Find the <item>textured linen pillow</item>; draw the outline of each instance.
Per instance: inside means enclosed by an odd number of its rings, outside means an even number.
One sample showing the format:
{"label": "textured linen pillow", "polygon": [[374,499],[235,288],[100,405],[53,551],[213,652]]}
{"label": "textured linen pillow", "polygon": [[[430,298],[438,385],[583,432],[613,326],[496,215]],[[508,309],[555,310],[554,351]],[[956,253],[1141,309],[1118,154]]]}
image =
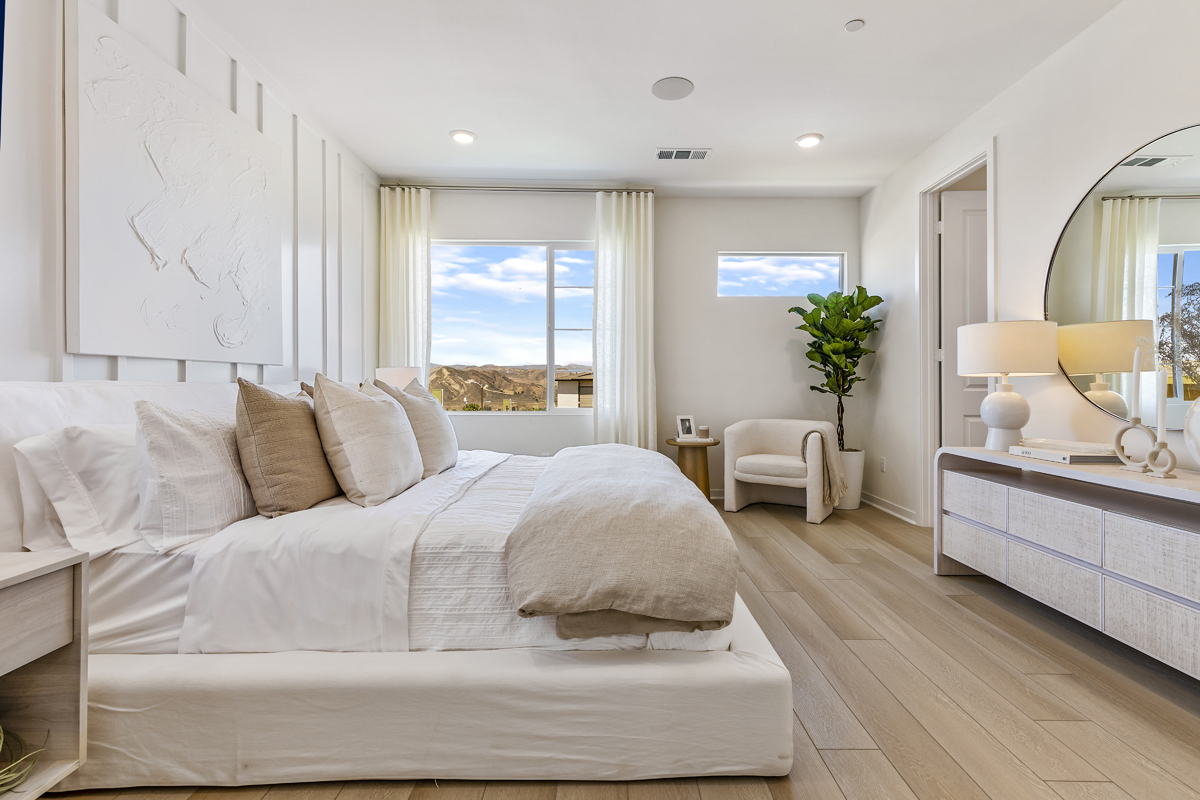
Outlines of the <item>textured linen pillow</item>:
{"label": "textured linen pillow", "polygon": [[236,412],[236,434],[242,469],[249,484],[259,514],[272,517],[307,509],[317,503],[340,494],[341,490],[325,456],[316,424],[313,402],[305,396],[286,397],[240,378]]}
{"label": "textured linen pillow", "polygon": [[458,446],[455,432],[449,417],[438,400],[415,379],[402,391],[376,378],[374,385],[398,401],[404,408],[415,434],[423,464],[423,480],[455,466],[457,460]]}
{"label": "textured linen pillow", "polygon": [[161,553],[176,547],[211,536],[233,523],[257,514],[254,500],[241,468],[234,415],[167,407],[148,401],[137,401],[134,406],[137,419],[137,465],[141,510],[140,531],[146,542]]}
{"label": "textured linen pillow", "polygon": [[[54,542],[56,531],[51,519],[55,518],[70,547],[97,556],[138,540],[139,503],[135,433],[134,425],[94,425],[90,426],[70,426],[26,439],[14,445],[23,497],[36,498],[33,486],[24,486],[32,476],[53,508],[53,515],[42,522],[43,530],[29,532],[24,541],[31,549],[45,549],[38,546]],[[31,515],[26,514],[26,523],[31,522]]]}
{"label": "textured linen pillow", "polygon": [[317,425],[324,451],[338,481],[350,501],[365,507],[377,505],[398,494],[421,480],[422,464],[418,445],[404,408],[387,394],[368,384],[360,391],[348,388],[318,373],[315,388],[315,408]]}

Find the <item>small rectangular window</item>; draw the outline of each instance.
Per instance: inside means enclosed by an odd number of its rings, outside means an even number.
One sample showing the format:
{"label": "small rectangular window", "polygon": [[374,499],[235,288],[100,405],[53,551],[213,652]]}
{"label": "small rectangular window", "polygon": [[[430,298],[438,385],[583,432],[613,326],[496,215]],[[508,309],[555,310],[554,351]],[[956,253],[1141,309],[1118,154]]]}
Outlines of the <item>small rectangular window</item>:
{"label": "small rectangular window", "polygon": [[718,297],[804,297],[813,292],[823,295],[843,290],[845,255],[841,253],[749,252],[718,252]]}

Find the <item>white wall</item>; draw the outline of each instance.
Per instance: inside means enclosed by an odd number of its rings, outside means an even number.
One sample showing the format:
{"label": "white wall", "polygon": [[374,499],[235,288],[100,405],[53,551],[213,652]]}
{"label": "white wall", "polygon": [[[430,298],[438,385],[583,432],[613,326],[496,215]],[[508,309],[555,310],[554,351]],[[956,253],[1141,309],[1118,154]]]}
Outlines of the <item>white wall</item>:
{"label": "white wall", "polygon": [[[916,278],[919,192],[983,150],[992,136],[996,136],[996,163],[989,175],[996,190],[996,319],[1041,319],[1047,266],[1059,235],[1079,201],[1108,169],[1129,153],[1173,130],[1200,123],[1200,62],[1194,58],[1195,37],[1200,28],[1200,4],[1192,0],[1127,0],[893,175],[862,199],[863,276],[866,287],[887,299],[888,324],[880,342],[875,379],[866,384],[868,458],[864,490],[871,497],[912,512],[918,506],[916,471],[932,471],[932,465],[916,461],[916,359],[932,357],[917,351]],[[1034,409],[1026,435],[1093,441],[1111,441],[1117,423],[1085,401],[1061,375],[1015,381]],[[1184,468],[1197,468],[1177,432],[1168,437]],[[888,473],[878,472],[879,455],[888,457]]]}
{"label": "white wall", "polygon": [[311,377],[317,370],[348,381],[373,372],[376,351],[378,176],[333,138],[235,42],[210,22],[194,0],[81,0],[98,7],[182,73],[280,145],[286,183],[282,232],[285,364],[274,366],[72,355],[65,353],[63,304],[62,87],[63,0],[7,0],[3,129],[0,133],[0,329],[0,380],[71,380],[86,379],[230,381],[239,376],[272,382]]}
{"label": "white wall", "polygon": [[[675,434],[675,415],[694,414],[699,425],[710,425],[714,436],[722,439],[725,426],[748,418],[788,418],[836,420],[836,399],[808,390],[820,374],[807,368],[807,335],[794,329],[802,320],[787,309],[800,303],[800,298],[734,298],[717,296],[717,251],[846,251],[848,283],[853,287],[859,276],[859,201],[855,199],[739,198],[657,197],[656,202],[655,265],[655,359],[660,450],[676,458],[676,449],[662,442]],[[724,444],[709,449],[711,488],[718,497],[723,491]],[[848,422],[846,434],[847,447],[862,446],[865,437]],[[849,411],[864,401],[858,396],[845,400]]]}

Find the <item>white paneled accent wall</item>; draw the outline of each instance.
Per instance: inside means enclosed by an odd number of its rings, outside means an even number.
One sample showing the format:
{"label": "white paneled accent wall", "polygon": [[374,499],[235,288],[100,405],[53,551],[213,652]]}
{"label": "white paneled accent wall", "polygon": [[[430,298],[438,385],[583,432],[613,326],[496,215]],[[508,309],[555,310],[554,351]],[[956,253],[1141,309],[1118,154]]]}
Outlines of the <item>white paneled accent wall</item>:
{"label": "white paneled accent wall", "polygon": [[[283,170],[281,237],[284,352],[283,365],[238,364],[66,354],[63,336],[61,224],[61,188],[56,207],[42,203],[36,225],[26,224],[0,245],[0,255],[6,274],[40,273],[40,279],[7,284],[18,293],[0,298],[6,347],[0,354],[0,380],[53,380],[232,381],[239,377],[267,383],[311,378],[318,370],[340,380],[358,380],[374,370],[378,259],[378,176],[334,138],[236,42],[209,20],[196,0],[78,0],[98,8],[198,86],[280,145]],[[8,0],[9,17],[24,39],[6,50],[6,77],[58,86],[54,93],[5,93],[4,149],[0,153],[0,179],[17,172],[18,180],[0,182],[0,209],[27,206],[30,195],[61,175],[62,112],[53,100],[62,96],[61,62],[64,4],[77,0]],[[55,148],[36,144],[52,130],[59,138]],[[45,244],[59,238],[58,253]]]}

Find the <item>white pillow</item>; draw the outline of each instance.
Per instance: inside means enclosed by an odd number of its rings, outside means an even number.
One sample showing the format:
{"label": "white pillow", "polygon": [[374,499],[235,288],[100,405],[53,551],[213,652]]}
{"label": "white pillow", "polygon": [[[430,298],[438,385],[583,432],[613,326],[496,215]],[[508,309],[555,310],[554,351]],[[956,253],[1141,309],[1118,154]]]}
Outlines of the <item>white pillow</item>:
{"label": "white pillow", "polygon": [[316,377],[314,396],[317,427],[326,456],[337,480],[349,500],[363,507],[378,505],[420,481],[423,469],[419,447],[404,408],[394,399],[371,384],[366,384],[361,391],[352,390],[318,373]]}
{"label": "white pillow", "polygon": [[455,432],[449,417],[440,402],[415,378],[402,390],[376,379],[374,385],[399,402],[403,407],[412,425],[418,444],[423,465],[422,479],[429,478],[455,466],[458,453],[458,445]]}
{"label": "white pillow", "polygon": [[[94,557],[138,540],[139,499],[134,425],[94,425],[67,427],[23,440],[14,446],[25,511],[23,541],[32,551],[61,545],[60,536],[74,549],[88,552]],[[28,479],[32,475],[53,512],[39,508],[39,498]]]}
{"label": "white pillow", "polygon": [[149,401],[137,401],[134,406],[137,417],[137,465],[141,510],[140,532],[145,541],[161,553],[176,547],[211,536],[233,523],[258,514],[251,491],[242,471],[237,443],[234,407],[222,414],[163,406]]}

